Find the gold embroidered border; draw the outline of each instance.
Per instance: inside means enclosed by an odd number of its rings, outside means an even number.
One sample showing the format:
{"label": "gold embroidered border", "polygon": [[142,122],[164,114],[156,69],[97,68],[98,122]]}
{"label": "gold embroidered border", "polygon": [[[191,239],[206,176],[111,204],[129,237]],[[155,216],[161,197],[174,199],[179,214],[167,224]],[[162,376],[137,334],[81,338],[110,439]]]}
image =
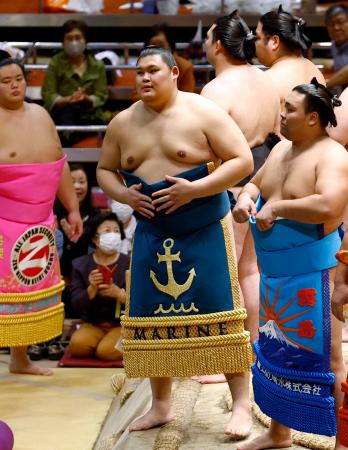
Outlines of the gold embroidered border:
{"label": "gold embroidered border", "polygon": [[226,252],[226,255],[228,263],[228,269],[230,276],[231,287],[233,299],[233,303],[234,309],[240,309],[240,293],[239,288],[238,273],[234,255],[233,252],[233,245],[230,233],[228,226],[226,217],[220,220],[224,236]]}
{"label": "gold embroidered border", "polygon": [[186,316],[172,316],[150,317],[134,317],[122,316],[121,320],[122,326],[135,328],[136,327],[173,326],[198,325],[230,321],[246,320],[247,316],[246,309],[240,308],[232,311],[226,311],[207,314],[198,314]]}
{"label": "gold embroidered border", "polygon": [[5,346],[20,346],[43,342],[51,339],[61,334],[63,329],[64,311],[64,305],[61,303],[43,311],[25,314],[21,314],[6,316],[0,316],[0,347]]}
{"label": "gold embroidered border", "polygon": [[23,303],[30,302],[34,301],[38,299],[41,300],[52,296],[63,291],[65,284],[64,280],[58,283],[58,284],[48,288],[40,290],[28,292],[18,293],[6,293],[0,292],[0,303]]}
{"label": "gold embroidered border", "polygon": [[143,347],[129,349],[126,341],[124,357],[125,369],[128,377],[167,377],[171,376],[184,377],[195,375],[226,373],[240,373],[249,371],[252,360],[252,356],[250,340],[247,334],[244,339],[240,340],[232,338],[229,336],[219,336],[214,341],[214,345],[208,341],[205,345],[191,343],[191,347],[179,345],[173,347],[173,341],[170,342],[171,347],[162,347],[157,344],[157,347],[146,345]]}
{"label": "gold embroidered border", "polygon": [[202,324],[196,326],[192,325],[170,327],[166,326],[146,327],[133,328],[127,327],[123,329],[124,338],[133,340],[150,340],[167,339],[170,337],[173,339],[212,336],[228,335],[242,333],[244,332],[244,321],[231,321],[229,322],[225,322]]}

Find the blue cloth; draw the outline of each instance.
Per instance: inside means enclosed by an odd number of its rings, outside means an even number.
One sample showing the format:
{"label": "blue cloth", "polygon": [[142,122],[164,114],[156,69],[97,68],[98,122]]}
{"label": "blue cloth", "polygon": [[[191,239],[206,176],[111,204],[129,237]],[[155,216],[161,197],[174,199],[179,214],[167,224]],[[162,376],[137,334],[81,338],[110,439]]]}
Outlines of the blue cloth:
{"label": "blue cloth", "polygon": [[[129,316],[141,317],[173,315],[173,312],[156,312],[162,304],[162,311],[168,311],[174,304],[176,310],[183,309],[175,315],[206,314],[233,310],[233,302],[224,235],[220,221],[230,209],[230,202],[227,192],[217,195],[196,199],[166,216],[162,211],[150,220],[137,213],[138,224],[134,236],[132,260],[132,275]],[[172,269],[175,283],[183,285],[191,279],[190,287],[178,296],[159,290],[154,279],[164,287],[168,282],[168,264],[160,260],[167,251],[173,256]],[[122,173],[128,186],[142,182],[142,193],[151,196],[152,193],[171,185],[168,181],[162,181],[150,185],[134,175],[123,171]],[[202,165],[182,173],[177,176],[191,181],[208,175],[207,165]],[[196,310],[186,311],[190,309],[193,303]]]}
{"label": "blue cloth", "polygon": [[[260,301],[259,340],[255,343],[256,361],[252,369],[255,399],[263,412],[281,423],[297,430],[332,436],[336,434],[336,421],[334,409],[334,399],[331,394],[334,377],[330,367],[331,342],[329,269],[337,264],[334,256],[342,243],[338,229],[324,237],[323,225],[307,224],[285,219],[278,219],[269,231],[261,231],[257,229],[255,222],[251,217],[250,222],[261,272],[260,285]],[[257,209],[262,208],[263,200],[257,203]]]}

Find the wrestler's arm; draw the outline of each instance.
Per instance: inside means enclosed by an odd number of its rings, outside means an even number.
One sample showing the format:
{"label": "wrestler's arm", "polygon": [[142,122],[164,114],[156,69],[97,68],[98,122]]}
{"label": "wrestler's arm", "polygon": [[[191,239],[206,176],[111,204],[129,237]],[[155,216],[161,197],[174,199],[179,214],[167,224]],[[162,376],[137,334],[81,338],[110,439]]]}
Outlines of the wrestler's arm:
{"label": "wrestler's arm", "polygon": [[348,177],[348,154],[342,146],[334,149],[328,148],[326,154],[319,162],[317,168],[317,177],[315,185],[315,193],[302,198],[287,200],[278,200],[270,203],[274,218],[281,217],[306,223],[324,223],[331,220],[334,220],[342,216],[345,208],[348,197],[348,186],[346,181]]}
{"label": "wrestler's arm", "polygon": [[[339,261],[336,271],[335,281],[333,294],[331,300],[331,305],[332,311],[336,318],[343,322],[345,320],[343,312],[343,306],[348,304],[348,266],[340,262]],[[348,250],[348,233],[346,232],[341,246],[341,250]]]}
{"label": "wrestler's arm", "polygon": [[[68,238],[72,241],[77,241],[83,232],[83,226],[79,210],[79,204],[73,185],[69,167],[67,161],[65,161],[58,188],[56,195],[64,207],[68,212],[67,220],[70,226]],[[44,126],[46,125],[50,127],[54,144],[52,147],[54,154],[52,155],[52,159],[59,159],[63,157],[60,141],[54,124],[48,113],[44,109],[40,107],[39,115],[36,119],[40,119]]]}
{"label": "wrestler's arm", "polygon": [[128,204],[136,211],[146,217],[150,218],[154,217],[152,201],[149,197],[142,194],[138,191],[142,188],[142,184],[136,184],[127,189],[118,171],[121,167],[121,153],[119,143],[120,139],[119,130],[125,129],[125,125],[124,116],[128,113],[125,111],[114,118],[110,123],[108,127],[103,141],[100,158],[97,167],[97,180],[99,185],[108,196],[117,201],[123,203]]}
{"label": "wrestler's arm", "polygon": [[262,177],[263,170],[264,164],[258,171],[249,183],[246,184],[240,192],[235,206],[232,212],[234,220],[238,223],[243,223],[249,220],[250,215],[256,215],[256,207],[255,203],[257,199],[260,192],[260,185]]}
{"label": "wrestler's arm", "polygon": [[330,78],[327,82],[327,87],[331,89],[332,88],[339,85],[346,85],[348,81],[348,66],[346,65],[339,70],[335,73]]}
{"label": "wrestler's arm", "polygon": [[191,185],[194,192],[194,198],[203,197],[219,193],[235,185],[242,179],[250,174],[253,169],[253,160],[251,152],[247,142],[244,136],[232,118],[224,111],[214,103],[209,101],[209,105],[205,106],[204,110],[203,129],[212,150],[217,157],[223,162],[217,169],[207,176],[201,179],[193,181]]}

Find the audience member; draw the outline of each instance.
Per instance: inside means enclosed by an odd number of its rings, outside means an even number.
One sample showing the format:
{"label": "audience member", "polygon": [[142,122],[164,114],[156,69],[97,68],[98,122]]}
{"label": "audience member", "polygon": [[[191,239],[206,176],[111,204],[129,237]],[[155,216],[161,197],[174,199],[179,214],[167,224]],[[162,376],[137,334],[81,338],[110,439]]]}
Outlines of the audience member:
{"label": "audience member", "polygon": [[174,57],[179,70],[178,85],[178,89],[182,91],[193,92],[195,91],[195,80],[193,66],[191,62],[184,58],[178,55],[174,38],[172,34],[171,30],[167,24],[159,24],[153,26],[150,31],[149,37],[147,43],[149,45],[156,45],[154,46],[170,49]]}
{"label": "audience member", "polygon": [[72,356],[80,358],[95,356],[102,360],[108,361],[120,359],[123,355],[119,350],[115,349],[115,345],[121,335],[120,318],[122,307],[126,300],[125,287],[125,273],[129,266],[129,257],[119,252],[124,235],[122,223],[113,212],[102,212],[93,218],[90,223],[86,234],[90,243],[95,246],[95,252],[79,257],[73,261],[73,271],[71,289],[73,306],[85,322],[73,334],[70,341],[69,350]]}
{"label": "audience member", "polygon": [[[102,107],[107,100],[108,94],[105,68],[103,63],[97,60],[91,52],[86,49],[88,27],[84,21],[70,20],[63,24],[63,50],[53,57],[50,62],[42,88],[42,95],[45,107],[50,113],[55,123],[62,125],[75,125],[98,124],[104,123],[102,115]],[[84,136],[80,133],[65,132],[61,134],[62,146],[73,145]]]}
{"label": "audience member", "polygon": [[335,88],[339,94],[348,84],[348,6],[341,4],[337,4],[330,7],[325,14],[325,21],[328,33],[333,45],[331,50],[333,58],[333,63],[332,68],[335,72],[333,76],[328,80],[327,85],[330,88]]}
{"label": "audience member", "polygon": [[129,205],[118,202],[113,200],[111,204],[111,208],[123,225],[125,237],[122,241],[121,249],[121,253],[127,254],[131,253],[134,234],[137,222],[133,214],[133,209]]}

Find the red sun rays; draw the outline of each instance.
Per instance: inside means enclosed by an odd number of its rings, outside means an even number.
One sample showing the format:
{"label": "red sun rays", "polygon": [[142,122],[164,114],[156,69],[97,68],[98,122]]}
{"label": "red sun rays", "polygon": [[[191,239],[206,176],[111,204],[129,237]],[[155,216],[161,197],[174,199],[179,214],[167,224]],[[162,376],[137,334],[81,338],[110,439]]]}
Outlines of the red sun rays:
{"label": "red sun rays", "polygon": [[266,283],[266,290],[265,295],[263,299],[265,306],[260,301],[260,319],[266,322],[269,320],[274,320],[278,326],[281,331],[285,334],[287,339],[291,342],[297,345],[297,346],[310,352],[313,352],[313,350],[299,343],[293,339],[288,336],[287,332],[299,332],[299,328],[288,327],[282,326],[291,320],[301,316],[302,316],[312,309],[307,309],[301,312],[287,317],[281,320],[281,315],[288,309],[297,297],[297,296],[292,297],[276,314],[275,310],[281,288],[283,283],[280,283],[275,294],[273,300],[273,302],[270,306],[269,299],[268,290],[268,286]]}

